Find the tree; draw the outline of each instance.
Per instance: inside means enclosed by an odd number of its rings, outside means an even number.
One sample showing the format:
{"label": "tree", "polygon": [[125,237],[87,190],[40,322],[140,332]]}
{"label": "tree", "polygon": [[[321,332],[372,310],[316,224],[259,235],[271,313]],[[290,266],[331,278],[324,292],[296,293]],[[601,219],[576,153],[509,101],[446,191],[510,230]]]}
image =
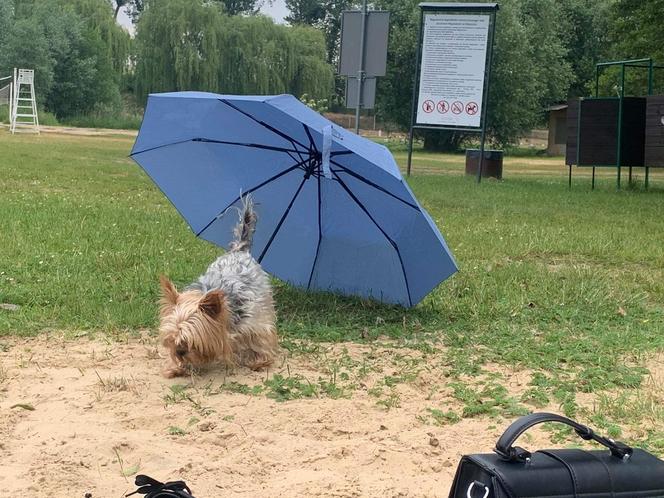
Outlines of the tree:
{"label": "tree", "polygon": [[293,25],[298,24],[303,24],[313,26],[318,25],[325,16],[326,12],[323,4],[323,0],[286,0],[285,5],[290,13],[284,20]]}
{"label": "tree", "polygon": [[49,42],[44,35],[43,27],[34,19],[20,19],[14,18],[10,28],[4,36],[3,49],[0,53],[0,74],[7,75],[14,68],[30,68],[35,70],[35,88],[38,103],[42,103],[50,92],[53,84],[55,61],[49,49]]}
{"label": "tree", "polygon": [[142,100],[149,92],[162,91],[195,90],[245,94],[306,93],[316,98],[328,98],[332,88],[332,68],[324,62],[324,41],[321,33],[309,27],[293,28],[276,24],[265,16],[229,17],[218,4],[195,0],[161,0],[145,10],[139,23],[136,37],[137,49],[136,84],[138,94]]}
{"label": "tree", "polygon": [[0,0],[0,47],[4,47],[4,41],[11,27],[12,22],[11,22],[14,17],[14,5],[13,0]]}
{"label": "tree", "polygon": [[232,16],[243,14],[255,15],[259,11],[264,2],[261,0],[215,0],[221,3],[226,13]]}
{"label": "tree", "polygon": [[664,32],[662,28],[662,14],[664,10],[664,0],[650,0],[646,2],[640,2],[632,0],[616,0],[612,7],[611,26],[613,53],[622,58],[640,58],[652,56],[661,62],[664,62]]}
{"label": "tree", "polygon": [[589,95],[594,91],[595,71],[595,64],[607,59],[609,53],[610,13],[611,0],[561,0],[560,5],[563,13],[561,17],[562,24],[560,29],[563,33],[562,38],[567,50],[566,60],[571,68],[572,74],[568,97],[580,97]]}
{"label": "tree", "polygon": [[59,117],[87,113],[102,106],[118,105],[120,100],[119,86],[120,76],[127,63],[129,36],[114,23],[112,7],[104,0],[41,0],[37,2],[22,0],[14,13],[0,57],[0,68],[23,67],[35,69],[36,90],[39,103]]}
{"label": "tree", "polygon": [[[610,20],[609,39],[610,43],[609,58],[613,60],[652,58],[655,64],[664,64],[664,30],[662,30],[662,12],[664,12],[664,0],[650,0],[646,2],[639,2],[632,0],[616,0],[610,8]],[[645,94],[648,88],[647,75],[647,70],[634,68],[628,68],[625,89],[626,94],[631,95]],[[606,93],[617,94],[621,83],[618,69],[606,71],[600,83]],[[664,69],[657,69],[654,73],[654,93],[664,93]]]}

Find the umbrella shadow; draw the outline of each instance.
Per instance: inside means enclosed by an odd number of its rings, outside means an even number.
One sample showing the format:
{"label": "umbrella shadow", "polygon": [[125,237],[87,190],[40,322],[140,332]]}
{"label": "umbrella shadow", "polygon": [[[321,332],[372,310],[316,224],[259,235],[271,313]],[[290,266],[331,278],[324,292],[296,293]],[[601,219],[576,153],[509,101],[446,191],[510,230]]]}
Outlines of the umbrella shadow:
{"label": "umbrella shadow", "polygon": [[396,305],[386,304],[373,300],[339,295],[329,292],[305,291],[282,282],[275,282],[274,289],[280,334],[285,337],[309,339],[316,341],[370,341],[383,336],[391,338],[419,338],[438,330],[444,321],[441,312],[425,302],[413,308],[406,308]]}

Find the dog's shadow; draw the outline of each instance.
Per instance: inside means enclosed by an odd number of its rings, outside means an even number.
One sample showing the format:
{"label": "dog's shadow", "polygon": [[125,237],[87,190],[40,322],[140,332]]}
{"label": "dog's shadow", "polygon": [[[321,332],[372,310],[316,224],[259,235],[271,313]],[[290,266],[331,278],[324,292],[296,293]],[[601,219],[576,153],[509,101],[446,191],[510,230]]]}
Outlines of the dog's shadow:
{"label": "dog's shadow", "polygon": [[372,340],[382,336],[393,338],[408,338],[430,332],[442,326],[444,321],[440,311],[435,309],[432,304],[423,303],[413,308],[406,308],[396,305],[389,305],[373,300],[343,296],[327,292],[304,291],[279,281],[273,281],[280,337],[304,338],[319,341],[357,341]]}

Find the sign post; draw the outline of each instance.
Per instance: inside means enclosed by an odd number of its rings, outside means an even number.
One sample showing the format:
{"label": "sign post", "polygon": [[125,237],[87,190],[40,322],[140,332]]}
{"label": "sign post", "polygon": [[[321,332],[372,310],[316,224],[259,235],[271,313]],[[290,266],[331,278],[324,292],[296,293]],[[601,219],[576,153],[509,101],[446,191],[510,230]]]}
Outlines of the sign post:
{"label": "sign post", "polygon": [[346,107],[356,109],[355,118],[355,131],[359,134],[360,110],[373,108],[375,103],[376,83],[376,77],[385,75],[389,29],[389,11],[367,11],[367,0],[363,0],[362,11],[342,11],[342,19],[341,42],[338,74],[347,76],[346,93]]}
{"label": "sign post", "polygon": [[411,173],[413,139],[415,129],[447,130],[473,132],[480,132],[480,156],[477,181],[481,180],[486,134],[488,99],[496,15],[498,3],[420,3],[420,27],[409,138],[407,174]]}

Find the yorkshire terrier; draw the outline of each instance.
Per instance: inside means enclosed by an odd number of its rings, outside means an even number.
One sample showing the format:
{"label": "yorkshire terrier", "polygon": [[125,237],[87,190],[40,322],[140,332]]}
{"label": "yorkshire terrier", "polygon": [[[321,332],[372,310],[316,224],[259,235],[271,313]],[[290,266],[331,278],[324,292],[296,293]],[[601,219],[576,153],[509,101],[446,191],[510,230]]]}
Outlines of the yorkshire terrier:
{"label": "yorkshire terrier", "polygon": [[270,366],[278,353],[278,346],[273,299],[269,277],[250,253],[252,239],[257,219],[251,198],[246,197],[243,202],[239,221],[234,230],[235,239],[230,245],[229,252],[221,256],[208,267],[207,271],[181,293],[177,291],[173,283],[163,275],[160,280],[162,295],[160,302],[160,334],[162,345],[168,349],[170,360],[163,373],[167,378],[186,375],[189,369],[218,362],[228,365],[241,365],[256,370]]}

